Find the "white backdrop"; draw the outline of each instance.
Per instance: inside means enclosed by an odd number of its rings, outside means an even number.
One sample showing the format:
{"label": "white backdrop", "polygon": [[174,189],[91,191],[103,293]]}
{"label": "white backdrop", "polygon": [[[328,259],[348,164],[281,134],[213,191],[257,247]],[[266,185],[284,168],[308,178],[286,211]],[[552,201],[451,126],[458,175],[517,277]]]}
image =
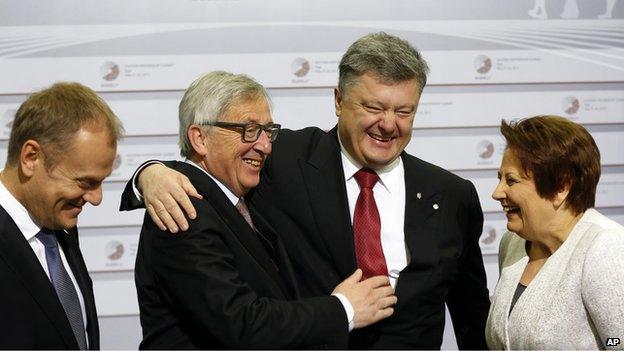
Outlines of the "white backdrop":
{"label": "white backdrop", "polygon": [[[490,198],[504,145],[497,128],[502,118],[517,118],[540,114],[559,114],[587,126],[602,151],[603,173],[598,189],[597,208],[624,224],[624,93],[624,5],[616,1],[611,13],[606,1],[549,0],[542,12],[533,0],[502,2],[494,0],[399,0],[391,2],[379,0],[310,1],[296,0],[176,0],[134,1],[110,0],[86,4],[77,0],[59,0],[52,2],[0,0],[0,164],[5,164],[8,135],[15,111],[28,93],[59,80],[75,80],[94,88],[107,100],[126,126],[127,136],[120,142],[115,169],[104,185],[104,200],[100,206],[86,208],[79,220],[82,249],[93,279],[100,318],[103,349],[136,348],[141,338],[133,276],[134,261],[143,212],[117,212],[122,187],[138,164],[150,158],[177,159],[177,105],[184,89],[203,72],[219,69],[250,74],[268,87],[274,103],[274,120],[292,129],[315,125],[329,130],[335,123],[331,90],[337,80],[337,63],[348,45],[363,34],[381,30],[401,36],[421,50],[432,68],[429,82],[422,97],[408,151],[475,182],[485,214],[485,224],[481,242],[491,292],[498,278],[497,247],[506,222],[498,204]],[[443,348],[456,348],[449,322]]]}

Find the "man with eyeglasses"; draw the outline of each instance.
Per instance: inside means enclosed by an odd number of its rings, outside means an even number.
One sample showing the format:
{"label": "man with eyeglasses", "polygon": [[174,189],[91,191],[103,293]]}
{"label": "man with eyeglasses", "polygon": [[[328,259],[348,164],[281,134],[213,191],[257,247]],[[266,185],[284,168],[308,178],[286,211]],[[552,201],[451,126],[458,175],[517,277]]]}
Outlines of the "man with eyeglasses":
{"label": "man with eyeglasses", "polygon": [[180,103],[179,112],[180,125],[179,146],[187,161],[167,163],[188,177],[202,199],[192,198],[193,204],[201,216],[189,221],[189,230],[180,236],[161,231],[147,214],[144,220],[136,262],[135,275],[144,338],[139,348],[192,349],[259,348],[346,348],[350,329],[367,326],[391,315],[396,299],[386,277],[374,277],[361,281],[362,272],[358,270],[334,289],[332,295],[300,299],[292,268],[282,242],[267,222],[258,213],[250,213],[245,203],[245,194],[259,183],[261,170],[272,149],[272,143],[278,136],[280,125],[272,122],[268,96],[264,87],[247,76],[218,71],[206,74],[191,84]]}

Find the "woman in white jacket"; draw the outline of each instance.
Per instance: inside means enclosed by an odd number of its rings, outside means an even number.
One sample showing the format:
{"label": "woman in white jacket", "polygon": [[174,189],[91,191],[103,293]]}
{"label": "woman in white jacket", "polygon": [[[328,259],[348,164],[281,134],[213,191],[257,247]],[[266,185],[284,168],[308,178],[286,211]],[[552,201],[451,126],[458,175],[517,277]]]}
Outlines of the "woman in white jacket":
{"label": "woman in white jacket", "polygon": [[[590,134],[581,126],[561,117],[553,116],[537,116],[509,124],[503,121],[501,131],[508,143],[498,175],[500,180],[492,196],[501,203],[506,214],[508,231],[501,241],[499,256],[500,276],[493,298],[486,329],[486,335],[489,347],[493,349],[597,349],[622,348],[624,341],[624,228],[593,209],[597,185],[601,171],[599,150]],[[618,345],[615,337],[622,341]]]}

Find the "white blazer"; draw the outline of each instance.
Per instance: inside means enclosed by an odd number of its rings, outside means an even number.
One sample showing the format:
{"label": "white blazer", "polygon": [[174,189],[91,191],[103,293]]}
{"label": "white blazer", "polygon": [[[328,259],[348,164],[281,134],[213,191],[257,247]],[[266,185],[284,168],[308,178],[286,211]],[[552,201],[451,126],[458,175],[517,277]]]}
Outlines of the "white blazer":
{"label": "white blazer", "polygon": [[493,349],[612,349],[606,346],[607,338],[620,338],[620,344],[614,348],[624,349],[624,227],[604,216],[594,209],[589,209],[584,214],[560,248],[550,257],[517,301],[513,310],[509,313],[512,298],[528,260],[525,245],[526,241],[514,233],[507,232],[501,240],[499,256],[500,277],[496,287],[489,313],[486,329],[487,346]]}

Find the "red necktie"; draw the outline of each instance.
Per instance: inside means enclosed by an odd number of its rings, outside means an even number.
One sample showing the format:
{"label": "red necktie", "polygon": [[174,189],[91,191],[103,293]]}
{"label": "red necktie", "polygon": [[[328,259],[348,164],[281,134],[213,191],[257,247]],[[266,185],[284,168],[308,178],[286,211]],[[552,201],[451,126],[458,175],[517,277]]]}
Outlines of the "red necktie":
{"label": "red necktie", "polygon": [[380,235],[381,224],[379,214],[373,194],[373,188],[379,178],[377,174],[373,171],[368,169],[360,169],[354,176],[360,188],[360,192],[355,207],[353,224],[354,240],[357,264],[363,271],[364,278],[379,275],[388,275],[385,257],[382,249]]}

